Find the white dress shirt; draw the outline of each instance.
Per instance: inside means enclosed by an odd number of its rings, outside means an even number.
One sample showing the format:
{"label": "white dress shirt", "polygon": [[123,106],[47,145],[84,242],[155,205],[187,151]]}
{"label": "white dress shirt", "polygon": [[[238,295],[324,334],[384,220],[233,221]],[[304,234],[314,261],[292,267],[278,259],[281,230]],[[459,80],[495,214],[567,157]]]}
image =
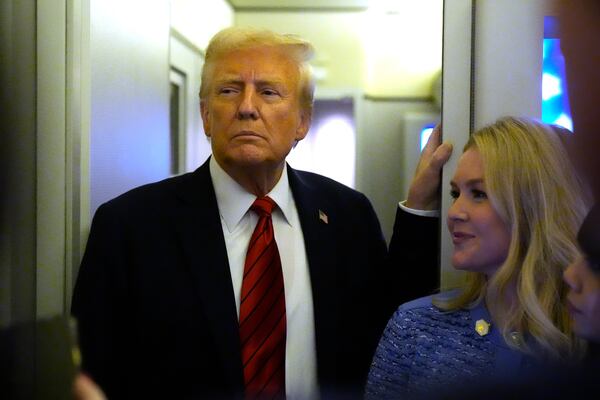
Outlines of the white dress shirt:
{"label": "white dress shirt", "polygon": [[406,200],[403,201],[398,203],[399,207],[403,210],[409,213],[420,216],[429,217],[439,217],[441,211],[437,210],[422,210],[410,208],[405,205],[406,201]]}
{"label": "white dress shirt", "polygon": [[[267,194],[277,205],[272,214],[274,233],[281,259],[284,283],[287,327],[285,371],[286,395],[288,399],[313,399],[318,397],[315,336],[312,292],[304,241],[298,213],[288,180],[287,168],[284,168],[281,178],[273,189]],[[249,209],[257,196],[248,192],[228,175],[219,165],[213,156],[210,161],[210,172],[216,195],[228,257],[238,316],[240,307],[240,297],[245,259],[249,242],[259,217]]]}

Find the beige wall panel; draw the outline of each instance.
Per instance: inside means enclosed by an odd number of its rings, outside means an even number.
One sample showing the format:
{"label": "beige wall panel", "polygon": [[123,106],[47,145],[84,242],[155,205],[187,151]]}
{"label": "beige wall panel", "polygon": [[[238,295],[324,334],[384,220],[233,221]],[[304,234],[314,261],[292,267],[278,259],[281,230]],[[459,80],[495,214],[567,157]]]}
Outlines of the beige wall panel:
{"label": "beige wall panel", "polygon": [[383,3],[380,7],[373,7],[365,13],[362,38],[365,51],[365,92],[370,95],[381,97],[412,97],[425,98],[431,96],[432,86],[442,66],[442,34],[443,0],[398,0],[394,2]]}
{"label": "beige wall panel", "polygon": [[475,53],[475,109],[474,120],[476,129],[488,124],[505,115],[527,116],[535,118],[541,118],[541,92],[544,15],[547,10],[547,0],[506,0],[501,2],[489,0],[477,1]]}
{"label": "beige wall panel", "polygon": [[432,85],[441,68],[442,26],[442,0],[423,0],[418,2],[402,0],[383,4],[366,10],[326,12],[308,11],[304,12],[282,11],[240,11],[235,14],[235,24],[263,27],[283,33],[294,33],[312,42],[318,52],[314,62],[319,86],[327,88],[361,88],[367,95],[379,97],[427,98],[431,96]]}
{"label": "beige wall panel", "polygon": [[235,26],[251,26],[267,28],[282,33],[292,33],[310,41],[316,47],[316,54],[313,64],[316,68],[316,74],[322,78],[318,80],[318,86],[324,88],[337,88],[341,87],[354,88],[359,88],[363,87],[364,66],[363,61],[364,57],[361,42],[360,28],[363,22],[363,12],[338,12],[334,13],[324,12],[237,12],[235,16]]}
{"label": "beige wall panel", "polygon": [[234,14],[232,7],[226,0],[212,0],[208,1],[204,0],[171,0],[171,26],[197,47],[200,49],[205,50],[210,38],[218,31],[233,24]]}
{"label": "beige wall panel", "polygon": [[406,194],[404,188],[405,183],[403,179],[404,158],[411,149],[405,149],[404,119],[407,113],[412,112],[437,113],[439,109],[431,102],[380,101],[364,100],[357,134],[356,189],[364,193],[371,201],[379,218],[385,236],[388,242],[391,236],[398,201],[404,200]]}

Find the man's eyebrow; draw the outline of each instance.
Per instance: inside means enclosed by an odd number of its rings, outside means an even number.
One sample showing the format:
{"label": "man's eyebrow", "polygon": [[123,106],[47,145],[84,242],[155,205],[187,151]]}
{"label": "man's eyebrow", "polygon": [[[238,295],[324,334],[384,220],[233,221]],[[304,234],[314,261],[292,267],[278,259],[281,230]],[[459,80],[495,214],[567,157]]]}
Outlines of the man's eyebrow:
{"label": "man's eyebrow", "polygon": [[[274,78],[270,79],[260,79],[253,82],[256,86],[277,85],[285,85],[285,80],[278,78]],[[245,83],[245,81],[241,79],[237,78],[233,78],[224,77],[224,78],[215,80],[215,83],[220,85],[225,84],[237,84],[241,85]]]}
{"label": "man's eyebrow", "polygon": [[285,84],[285,81],[282,79],[276,78],[272,78],[274,79],[261,79],[256,81],[257,85],[280,85]]}
{"label": "man's eyebrow", "polygon": [[221,79],[217,79],[215,82],[215,83],[220,85],[225,84],[241,84],[244,82],[240,80],[232,78],[225,78]]}

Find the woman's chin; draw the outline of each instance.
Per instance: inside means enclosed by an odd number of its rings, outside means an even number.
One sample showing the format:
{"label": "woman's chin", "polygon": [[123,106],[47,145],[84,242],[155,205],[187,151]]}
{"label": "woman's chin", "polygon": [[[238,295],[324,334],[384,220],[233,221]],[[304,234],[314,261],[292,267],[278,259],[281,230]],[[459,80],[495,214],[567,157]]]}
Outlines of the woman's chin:
{"label": "woman's chin", "polygon": [[466,258],[459,256],[461,255],[453,255],[451,261],[453,268],[459,271],[469,271],[470,269],[470,265],[469,260],[465,259]]}

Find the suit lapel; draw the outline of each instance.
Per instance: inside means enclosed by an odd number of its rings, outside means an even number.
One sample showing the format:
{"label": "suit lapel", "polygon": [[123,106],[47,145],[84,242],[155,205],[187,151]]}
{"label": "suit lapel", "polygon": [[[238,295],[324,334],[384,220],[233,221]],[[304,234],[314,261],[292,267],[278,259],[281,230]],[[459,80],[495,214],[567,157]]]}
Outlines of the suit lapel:
{"label": "suit lapel", "polygon": [[[224,367],[232,388],[240,393],[243,389],[243,379],[237,315],[227,255],[218,208],[207,162],[179,184],[178,192],[182,209],[176,222],[182,247],[198,291],[199,297],[221,357],[221,363]],[[324,372],[335,370],[335,357],[330,357],[327,350],[336,339],[336,304],[342,294],[336,290],[336,245],[334,232],[335,219],[329,218],[326,224],[320,216],[320,211],[328,216],[334,213],[332,204],[319,193],[319,188],[312,185],[288,165],[288,176],[301,223],[310,273],[314,308],[318,372],[320,381]]]}
{"label": "suit lapel", "polygon": [[209,162],[207,161],[181,184],[177,192],[182,202],[182,211],[179,215],[178,229],[184,253],[197,288],[201,303],[220,354],[222,363],[232,388],[243,389],[243,379],[237,315],[227,253],[217,204],[209,169]]}
{"label": "suit lapel", "polygon": [[[301,223],[310,273],[315,321],[315,331],[319,380],[322,381],[323,373],[335,369],[335,358],[330,356],[328,350],[336,336],[336,304],[342,294],[336,291],[336,261],[335,254],[337,250],[334,232],[334,226],[338,222],[329,217],[332,213],[332,205],[325,197],[320,194],[318,188],[312,185],[293,169],[288,166],[288,172],[289,180]],[[323,216],[320,212],[327,216],[327,223],[323,220]]]}

